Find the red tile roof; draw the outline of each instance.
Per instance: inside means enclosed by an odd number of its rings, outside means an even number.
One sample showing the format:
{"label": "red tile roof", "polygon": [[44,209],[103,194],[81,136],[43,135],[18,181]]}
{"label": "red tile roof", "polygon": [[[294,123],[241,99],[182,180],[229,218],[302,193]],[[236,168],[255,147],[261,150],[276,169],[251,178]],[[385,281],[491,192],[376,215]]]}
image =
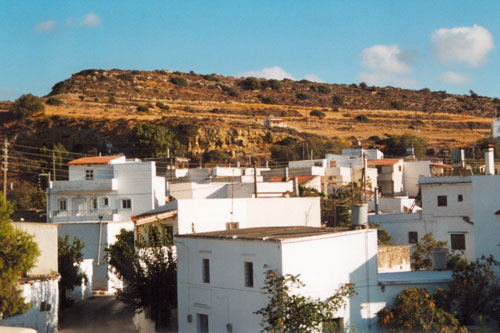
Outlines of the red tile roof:
{"label": "red tile roof", "polygon": [[403,160],[401,159],[394,158],[392,159],[386,159],[370,160],[368,161],[368,165],[371,166],[381,166],[390,165],[394,165]]}
{"label": "red tile roof", "polygon": [[68,165],[80,165],[99,164],[110,164],[111,161],[119,158],[123,156],[96,156],[94,157],[86,157],[74,160],[69,162]]}

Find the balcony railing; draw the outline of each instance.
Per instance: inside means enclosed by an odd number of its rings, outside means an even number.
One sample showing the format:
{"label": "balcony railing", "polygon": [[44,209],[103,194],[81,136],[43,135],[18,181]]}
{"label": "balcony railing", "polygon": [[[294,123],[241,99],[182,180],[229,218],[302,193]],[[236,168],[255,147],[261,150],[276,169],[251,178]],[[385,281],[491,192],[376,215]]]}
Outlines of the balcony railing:
{"label": "balcony railing", "polygon": [[55,217],[61,217],[82,216],[93,216],[97,217],[102,216],[108,216],[119,213],[117,209],[89,209],[87,210],[60,210],[52,211],[52,216]]}

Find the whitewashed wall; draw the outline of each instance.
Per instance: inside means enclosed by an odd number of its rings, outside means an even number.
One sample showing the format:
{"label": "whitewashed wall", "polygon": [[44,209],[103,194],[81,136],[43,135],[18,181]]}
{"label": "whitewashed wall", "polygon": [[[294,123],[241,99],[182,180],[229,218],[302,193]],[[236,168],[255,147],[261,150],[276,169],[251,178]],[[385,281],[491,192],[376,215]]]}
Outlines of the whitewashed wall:
{"label": "whitewashed wall", "polygon": [[[21,286],[26,303],[31,303],[31,308],[25,313],[13,317],[5,318],[0,322],[0,326],[11,326],[32,328],[36,330],[40,333],[51,332],[57,332],[58,322],[59,295],[58,280],[54,278],[52,279],[45,279],[37,281],[32,281],[19,285]],[[51,307],[49,309],[45,308],[41,308],[43,302]]]}
{"label": "whitewashed wall", "polygon": [[92,286],[93,280],[93,263],[94,259],[84,259],[79,266],[79,273],[85,273],[86,278],[82,279],[81,284],[65,291],[65,294],[68,299],[78,302],[93,297],[93,290]]}
{"label": "whitewashed wall", "polygon": [[430,161],[404,161],[403,168],[403,185],[405,194],[411,197],[416,197],[418,193],[419,189],[418,182],[420,176],[431,177],[430,168]]}

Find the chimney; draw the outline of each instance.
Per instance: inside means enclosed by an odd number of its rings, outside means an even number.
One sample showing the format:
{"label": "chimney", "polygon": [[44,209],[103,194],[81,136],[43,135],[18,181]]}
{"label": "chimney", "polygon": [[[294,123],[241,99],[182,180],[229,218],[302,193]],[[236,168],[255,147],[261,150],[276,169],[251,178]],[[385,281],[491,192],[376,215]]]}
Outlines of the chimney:
{"label": "chimney", "polygon": [[488,145],[488,147],[484,149],[485,159],[485,175],[493,175],[495,174],[494,163],[494,149],[492,145]]}

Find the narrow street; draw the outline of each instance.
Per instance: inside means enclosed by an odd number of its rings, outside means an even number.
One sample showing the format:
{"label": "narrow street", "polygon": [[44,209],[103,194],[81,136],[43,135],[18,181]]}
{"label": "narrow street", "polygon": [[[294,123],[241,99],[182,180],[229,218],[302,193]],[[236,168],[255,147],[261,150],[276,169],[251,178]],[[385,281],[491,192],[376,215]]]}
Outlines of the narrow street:
{"label": "narrow street", "polygon": [[63,311],[59,319],[59,332],[63,333],[84,332],[91,332],[95,333],[108,332],[137,332],[132,320],[133,314],[133,310],[127,307],[113,296],[95,296],[95,297],[75,304],[71,307]]}

